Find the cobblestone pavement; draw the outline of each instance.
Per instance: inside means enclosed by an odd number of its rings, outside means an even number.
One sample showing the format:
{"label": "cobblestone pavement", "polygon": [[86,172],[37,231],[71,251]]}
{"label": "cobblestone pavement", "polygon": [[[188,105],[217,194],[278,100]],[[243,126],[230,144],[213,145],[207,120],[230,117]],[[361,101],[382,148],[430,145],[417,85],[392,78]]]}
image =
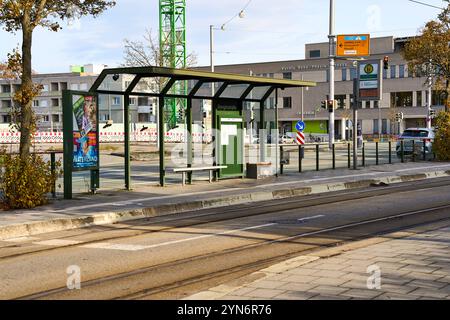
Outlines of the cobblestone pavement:
{"label": "cobblestone pavement", "polygon": [[[240,287],[233,287],[226,284],[195,295],[187,299],[195,299],[247,300],[256,299],[311,300],[373,299],[402,300],[433,299],[445,299],[450,300],[450,226],[446,228],[414,235],[400,239],[393,239],[346,252],[330,258],[322,258],[310,256],[303,256],[266,269],[260,272],[263,276],[258,280]],[[380,271],[380,278],[376,277]]]}

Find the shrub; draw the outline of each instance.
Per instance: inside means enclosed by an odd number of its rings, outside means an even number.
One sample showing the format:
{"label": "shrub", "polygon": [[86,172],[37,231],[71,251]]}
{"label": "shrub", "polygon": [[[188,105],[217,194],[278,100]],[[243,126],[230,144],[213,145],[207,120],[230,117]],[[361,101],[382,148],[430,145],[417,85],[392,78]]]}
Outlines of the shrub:
{"label": "shrub", "polygon": [[433,150],[436,155],[436,158],[441,161],[450,161],[450,112],[440,112],[436,118],[435,123],[436,128],[435,139],[433,145]]}
{"label": "shrub", "polygon": [[52,175],[50,162],[46,162],[40,155],[31,154],[26,161],[22,161],[18,155],[13,155],[2,152],[0,157],[4,160],[1,175],[1,181],[2,201],[5,209],[28,209],[43,205],[48,203],[47,194],[52,191],[53,186],[60,173],[61,163],[57,162],[55,173]]}

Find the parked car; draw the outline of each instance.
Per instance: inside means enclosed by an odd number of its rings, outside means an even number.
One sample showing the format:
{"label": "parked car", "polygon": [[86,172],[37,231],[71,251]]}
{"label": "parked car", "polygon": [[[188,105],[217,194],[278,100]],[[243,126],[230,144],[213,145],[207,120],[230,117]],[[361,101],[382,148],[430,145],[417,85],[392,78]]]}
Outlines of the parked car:
{"label": "parked car", "polygon": [[[414,151],[416,155],[422,155],[424,152],[424,146],[425,148],[425,154],[428,156],[432,154],[432,146],[435,136],[434,130],[426,128],[409,128],[404,131],[396,145],[397,156],[401,157],[402,150],[401,149],[401,144],[403,140],[403,153],[406,155],[412,155]],[[414,145],[414,150],[412,149]]]}

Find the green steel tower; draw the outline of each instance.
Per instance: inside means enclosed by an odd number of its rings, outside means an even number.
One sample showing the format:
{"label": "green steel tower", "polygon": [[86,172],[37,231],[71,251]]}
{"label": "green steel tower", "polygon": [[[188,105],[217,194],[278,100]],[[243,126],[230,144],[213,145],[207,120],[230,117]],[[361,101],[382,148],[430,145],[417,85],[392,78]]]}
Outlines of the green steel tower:
{"label": "green steel tower", "polygon": [[[160,50],[162,66],[173,68],[186,68],[186,0],[160,0]],[[176,127],[177,123],[184,122],[184,118],[186,107],[186,99],[166,99],[165,118],[171,129]],[[186,82],[177,82],[172,89],[174,94],[186,91]]]}

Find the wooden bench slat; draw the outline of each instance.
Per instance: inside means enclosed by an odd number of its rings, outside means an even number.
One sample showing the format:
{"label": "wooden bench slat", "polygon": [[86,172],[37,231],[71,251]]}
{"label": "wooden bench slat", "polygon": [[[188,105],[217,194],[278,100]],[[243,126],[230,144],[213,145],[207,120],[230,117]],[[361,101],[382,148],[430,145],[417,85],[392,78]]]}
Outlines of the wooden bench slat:
{"label": "wooden bench slat", "polygon": [[208,167],[194,168],[196,167],[190,168],[177,168],[173,169],[173,172],[177,172],[175,173],[182,172],[187,172],[202,171],[217,170],[221,169],[225,169],[228,167],[226,166],[217,166],[213,167]]}

